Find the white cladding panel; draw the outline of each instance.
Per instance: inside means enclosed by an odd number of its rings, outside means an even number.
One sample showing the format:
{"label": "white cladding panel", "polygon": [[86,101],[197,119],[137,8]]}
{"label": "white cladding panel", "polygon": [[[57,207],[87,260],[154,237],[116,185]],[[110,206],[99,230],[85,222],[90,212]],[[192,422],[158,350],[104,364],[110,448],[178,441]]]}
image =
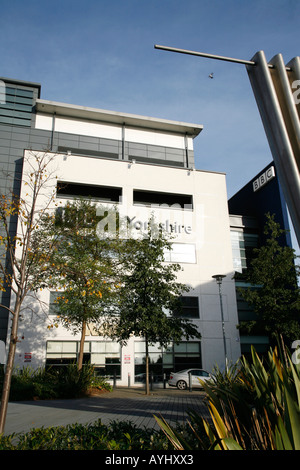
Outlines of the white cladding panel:
{"label": "white cladding panel", "polygon": [[[35,128],[52,131],[54,122],[54,130],[57,132],[67,133],[77,135],[82,135],[109,139],[122,140],[122,126],[95,122],[73,118],[54,117],[46,114],[37,113]],[[125,141],[130,142],[169,147],[184,150],[187,144],[188,150],[193,150],[193,139],[189,136],[186,141],[183,135],[165,132],[161,132],[154,130],[150,130],[134,128],[127,128],[125,125],[124,135]]]}

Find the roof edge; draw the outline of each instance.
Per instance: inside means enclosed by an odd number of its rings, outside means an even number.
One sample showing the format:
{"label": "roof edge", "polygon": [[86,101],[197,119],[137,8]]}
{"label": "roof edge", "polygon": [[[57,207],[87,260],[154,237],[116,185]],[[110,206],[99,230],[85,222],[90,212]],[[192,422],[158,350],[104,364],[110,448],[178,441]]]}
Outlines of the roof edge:
{"label": "roof edge", "polygon": [[188,134],[189,136],[196,137],[203,129],[203,125],[182,122],[132,114],[118,112],[114,111],[76,105],[40,99],[39,98],[36,102],[37,111],[69,117],[76,118],[83,118],[93,120],[97,120],[115,124],[154,129],[163,131],[176,132],[182,134]]}

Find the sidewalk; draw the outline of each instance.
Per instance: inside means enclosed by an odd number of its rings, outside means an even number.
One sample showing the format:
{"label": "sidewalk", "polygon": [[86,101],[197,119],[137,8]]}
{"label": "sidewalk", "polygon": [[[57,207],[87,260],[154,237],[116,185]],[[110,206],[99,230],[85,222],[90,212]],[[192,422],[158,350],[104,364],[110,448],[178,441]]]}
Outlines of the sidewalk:
{"label": "sidewalk", "polygon": [[184,391],[169,388],[165,389],[156,389],[150,392],[150,396],[146,396],[143,389],[125,388],[117,388],[112,392],[106,392],[98,396],[85,398],[66,400],[46,400],[22,402],[10,402],[8,406],[5,434],[26,432],[33,428],[57,426],[79,423],[84,424],[91,423],[99,419],[106,425],[111,421],[132,421],[137,427],[158,429],[158,426],[152,414],[161,415],[171,424],[186,422],[188,410],[194,410],[207,417],[207,410],[203,402],[204,393],[200,390]]}

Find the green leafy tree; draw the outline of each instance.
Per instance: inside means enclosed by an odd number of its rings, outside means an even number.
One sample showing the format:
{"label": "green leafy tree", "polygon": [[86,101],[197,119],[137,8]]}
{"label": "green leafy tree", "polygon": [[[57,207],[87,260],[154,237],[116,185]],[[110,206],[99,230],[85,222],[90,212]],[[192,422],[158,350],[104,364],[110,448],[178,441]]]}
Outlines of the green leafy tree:
{"label": "green leafy tree", "polygon": [[56,240],[57,248],[48,261],[47,271],[51,281],[52,289],[57,289],[57,295],[53,305],[56,313],[56,319],[50,327],[59,322],[74,333],[81,333],[78,361],[78,369],[82,369],[83,361],[84,343],[88,327],[97,328],[104,321],[105,315],[109,315],[118,295],[118,284],[121,270],[118,254],[122,246],[118,241],[117,237],[104,237],[99,234],[97,228],[101,218],[97,214],[97,206],[88,200],[77,200],[67,204],[64,208],[58,209],[52,231],[52,235]]}
{"label": "green leafy tree", "polygon": [[279,242],[280,238],[285,232],[274,219],[274,215],[266,214],[267,219],[264,231],[266,237],[266,241],[264,245],[254,250],[252,262],[243,276],[245,281],[250,284],[248,288],[239,289],[241,296],[253,307],[254,311],[257,315],[257,321],[251,323],[250,325],[243,321],[240,325],[241,328],[247,328],[249,332],[257,330],[264,331],[269,335],[271,342],[277,341],[278,337],[282,336],[285,341],[290,342],[300,337],[300,306],[299,287],[297,282],[297,278],[299,274],[299,267],[295,265],[296,258],[294,250],[287,246],[281,246]]}
{"label": "green leafy tree", "polygon": [[184,336],[188,339],[194,337],[200,338],[201,336],[197,329],[188,319],[184,319],[174,313],[180,311],[180,296],[189,289],[183,284],[177,282],[177,273],[181,268],[179,264],[167,264],[164,260],[165,250],[171,250],[171,242],[151,219],[149,226],[147,237],[138,239],[128,239],[127,244],[127,250],[123,261],[126,273],[122,279],[122,286],[120,290],[119,306],[111,320],[113,320],[113,325],[110,324],[110,335],[124,345],[132,334],[144,338],[146,347],[146,394],[149,394],[149,345],[156,343],[166,347],[171,342],[179,343]]}

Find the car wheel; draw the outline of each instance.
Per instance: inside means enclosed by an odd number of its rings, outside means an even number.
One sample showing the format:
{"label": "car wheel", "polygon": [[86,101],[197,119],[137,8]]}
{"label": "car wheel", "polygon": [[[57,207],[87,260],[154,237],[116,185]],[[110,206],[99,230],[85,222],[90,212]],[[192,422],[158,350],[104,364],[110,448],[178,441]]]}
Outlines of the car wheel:
{"label": "car wheel", "polygon": [[187,387],[187,383],[183,380],[179,380],[177,383],[177,388],[180,390],[185,390]]}

